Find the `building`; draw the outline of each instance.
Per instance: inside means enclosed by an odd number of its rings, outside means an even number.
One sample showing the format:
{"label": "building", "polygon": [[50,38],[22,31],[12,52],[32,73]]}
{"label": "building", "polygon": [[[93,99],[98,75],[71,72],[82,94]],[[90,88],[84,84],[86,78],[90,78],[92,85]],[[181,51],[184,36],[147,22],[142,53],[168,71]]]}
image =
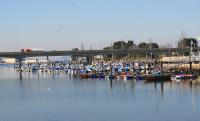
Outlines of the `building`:
{"label": "building", "polygon": [[9,64],[13,64],[16,63],[16,59],[14,58],[1,58],[1,63]]}
{"label": "building", "polygon": [[200,61],[200,52],[192,52],[190,53],[191,61],[195,62]]}

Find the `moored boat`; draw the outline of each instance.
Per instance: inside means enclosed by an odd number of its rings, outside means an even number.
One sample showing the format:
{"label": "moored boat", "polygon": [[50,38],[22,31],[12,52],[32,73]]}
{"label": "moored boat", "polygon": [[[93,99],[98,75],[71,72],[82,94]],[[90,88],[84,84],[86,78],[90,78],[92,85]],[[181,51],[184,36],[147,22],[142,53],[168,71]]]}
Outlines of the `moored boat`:
{"label": "moored boat", "polygon": [[150,82],[151,81],[170,81],[171,77],[172,74],[170,73],[152,73],[154,74],[147,75],[144,77],[144,81],[145,80]]}
{"label": "moored boat", "polygon": [[177,81],[178,82],[184,80],[192,80],[197,79],[197,75],[195,74],[175,74],[171,76],[171,80],[173,81]]}
{"label": "moored boat", "polygon": [[114,75],[108,75],[104,77],[107,79],[112,80],[116,79],[116,76]]}

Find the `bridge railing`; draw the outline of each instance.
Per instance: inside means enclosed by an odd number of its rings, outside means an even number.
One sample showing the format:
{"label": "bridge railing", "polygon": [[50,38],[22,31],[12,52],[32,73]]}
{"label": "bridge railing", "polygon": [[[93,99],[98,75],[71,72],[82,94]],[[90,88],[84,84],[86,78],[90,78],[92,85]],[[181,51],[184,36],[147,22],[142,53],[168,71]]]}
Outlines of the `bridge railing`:
{"label": "bridge railing", "polygon": [[186,52],[190,52],[190,49],[188,48],[183,49],[177,48],[133,48],[135,49],[131,49],[115,50],[87,50],[69,51],[42,51],[36,52],[38,51],[32,52],[0,52],[0,57],[11,57],[15,58],[20,57],[26,57],[43,56],[63,56],[67,55],[78,56],[88,56],[101,55],[112,54],[116,55],[121,54],[144,54],[149,53],[156,54],[160,54],[165,53],[163,54],[175,52],[179,53],[178,52],[182,53]]}

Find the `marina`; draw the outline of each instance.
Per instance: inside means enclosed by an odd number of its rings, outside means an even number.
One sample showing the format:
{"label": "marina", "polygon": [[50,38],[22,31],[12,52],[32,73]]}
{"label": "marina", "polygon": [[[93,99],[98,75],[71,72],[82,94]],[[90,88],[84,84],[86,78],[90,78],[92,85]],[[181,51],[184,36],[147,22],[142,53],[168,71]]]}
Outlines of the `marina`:
{"label": "marina", "polygon": [[[145,54],[138,58],[133,58],[129,53],[128,56],[112,55],[110,59],[105,56],[101,56],[97,57],[93,56],[88,57],[76,56],[59,56],[52,58],[51,56],[38,58],[34,57],[19,56],[14,59],[2,59],[0,66],[0,96],[3,100],[0,100],[0,120],[10,121],[15,120],[32,120],[30,121],[41,120],[48,120],[63,121],[67,119],[76,121],[81,120],[85,121],[89,120],[100,121],[108,120],[115,121],[120,121],[125,118],[128,121],[137,120],[141,121],[166,120],[166,121],[170,120],[174,121],[179,120],[188,120],[195,121],[200,119],[196,116],[200,111],[200,80],[199,76],[200,68],[198,59],[191,59],[192,56],[166,57],[166,56],[162,57]],[[28,55],[30,56],[33,52],[23,50],[22,54]],[[5,88],[5,87],[9,87],[9,91]],[[166,117],[166,115],[171,115],[170,117]],[[29,108],[29,111],[24,111]],[[29,119],[30,115],[33,118]]]}
{"label": "marina", "polygon": [[192,0],[188,1],[176,0],[157,1],[141,0],[27,0],[0,0],[0,106],[0,121],[200,121],[200,30],[200,17],[199,13],[200,9],[200,0]]}
{"label": "marina", "polygon": [[[141,48],[112,50],[80,50],[77,48],[70,51],[44,51],[44,49],[36,49],[24,48],[19,51],[21,52],[0,52],[0,57],[9,58],[7,59],[1,59],[1,62],[7,64],[11,63],[14,64],[14,69],[20,73],[25,72],[45,72],[49,73],[60,72],[77,74],[81,79],[103,79],[116,80],[114,79],[123,80],[134,80],[132,79],[141,80],[145,80],[150,82],[159,81],[170,81],[175,80],[179,81],[183,80],[187,80],[191,81],[197,79],[200,71],[199,67],[200,57],[199,47],[193,48],[192,44],[192,40],[187,39],[190,41],[191,47],[183,49],[177,48],[153,48],[147,49]],[[60,60],[54,61],[49,59],[50,57],[59,56],[61,57],[61,55],[71,55],[69,56],[62,56],[66,60]],[[177,57],[168,56],[175,52],[177,53]],[[38,56],[43,57],[42,59],[33,59]],[[159,54],[165,54],[162,58]],[[181,56],[181,54],[187,54],[186,56]],[[196,65],[196,69],[194,69],[193,65]],[[195,48],[196,52],[192,52]],[[137,52],[137,56],[133,55]],[[118,41],[118,42],[122,43],[122,41]],[[128,41],[129,43],[132,42],[133,41]],[[109,58],[109,53],[111,55]],[[138,54],[140,56],[138,59]],[[32,58],[30,60],[27,58]]]}
{"label": "marina", "polygon": [[80,79],[105,79],[116,80],[114,79],[121,80],[132,80],[136,79],[136,80],[157,81],[165,81],[178,80],[176,81],[187,80],[191,81],[198,78],[198,70],[193,70],[190,68],[186,68],[180,67],[182,68],[173,67],[173,65],[170,69],[168,66],[164,67],[163,67],[162,63],[149,62],[148,63],[144,62],[139,62],[119,60],[111,61],[108,62],[104,61],[95,61],[90,65],[86,65],[86,63],[81,64],[81,63],[72,64],[72,62],[68,61],[43,61],[39,62],[39,60],[35,61],[26,61],[28,62],[23,61],[20,67],[19,63],[14,63],[13,68],[20,73],[24,72],[29,73],[27,72],[46,73],[53,73],[57,72],[61,73],[74,74],[78,75]]}
{"label": "marina", "polygon": [[[79,75],[71,73],[66,73],[62,71],[55,71],[50,73],[46,72],[22,72],[22,78],[19,78],[19,71],[14,70],[13,66],[1,65],[0,70],[0,94],[1,98],[0,103],[1,108],[0,111],[0,120],[12,121],[27,120],[33,121],[36,120],[53,120],[64,121],[65,119],[72,120],[81,120],[85,121],[90,120],[95,120],[99,121],[107,120],[120,121],[125,118],[127,121],[138,120],[143,121],[150,120],[148,121],[157,120],[190,120],[195,121],[200,119],[196,116],[200,113],[200,84],[198,80],[194,83],[191,83],[187,81],[180,81],[182,82],[173,81],[147,82],[143,80],[136,80],[134,79],[125,81],[122,79],[106,80],[108,79],[80,79]],[[171,115],[170,117],[166,117],[166,115]]]}

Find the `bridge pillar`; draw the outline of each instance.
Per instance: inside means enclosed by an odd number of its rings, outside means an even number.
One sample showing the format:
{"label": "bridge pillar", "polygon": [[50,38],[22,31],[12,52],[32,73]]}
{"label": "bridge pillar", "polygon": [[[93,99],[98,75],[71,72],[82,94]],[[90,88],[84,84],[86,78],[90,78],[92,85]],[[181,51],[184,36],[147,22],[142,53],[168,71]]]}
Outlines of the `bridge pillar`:
{"label": "bridge pillar", "polygon": [[49,61],[49,57],[48,54],[46,59],[48,60],[46,61]]}
{"label": "bridge pillar", "polygon": [[92,64],[92,56],[88,56],[86,57],[87,59],[87,64],[90,65]]}
{"label": "bridge pillar", "polygon": [[68,67],[71,68],[71,64],[70,61]]}

